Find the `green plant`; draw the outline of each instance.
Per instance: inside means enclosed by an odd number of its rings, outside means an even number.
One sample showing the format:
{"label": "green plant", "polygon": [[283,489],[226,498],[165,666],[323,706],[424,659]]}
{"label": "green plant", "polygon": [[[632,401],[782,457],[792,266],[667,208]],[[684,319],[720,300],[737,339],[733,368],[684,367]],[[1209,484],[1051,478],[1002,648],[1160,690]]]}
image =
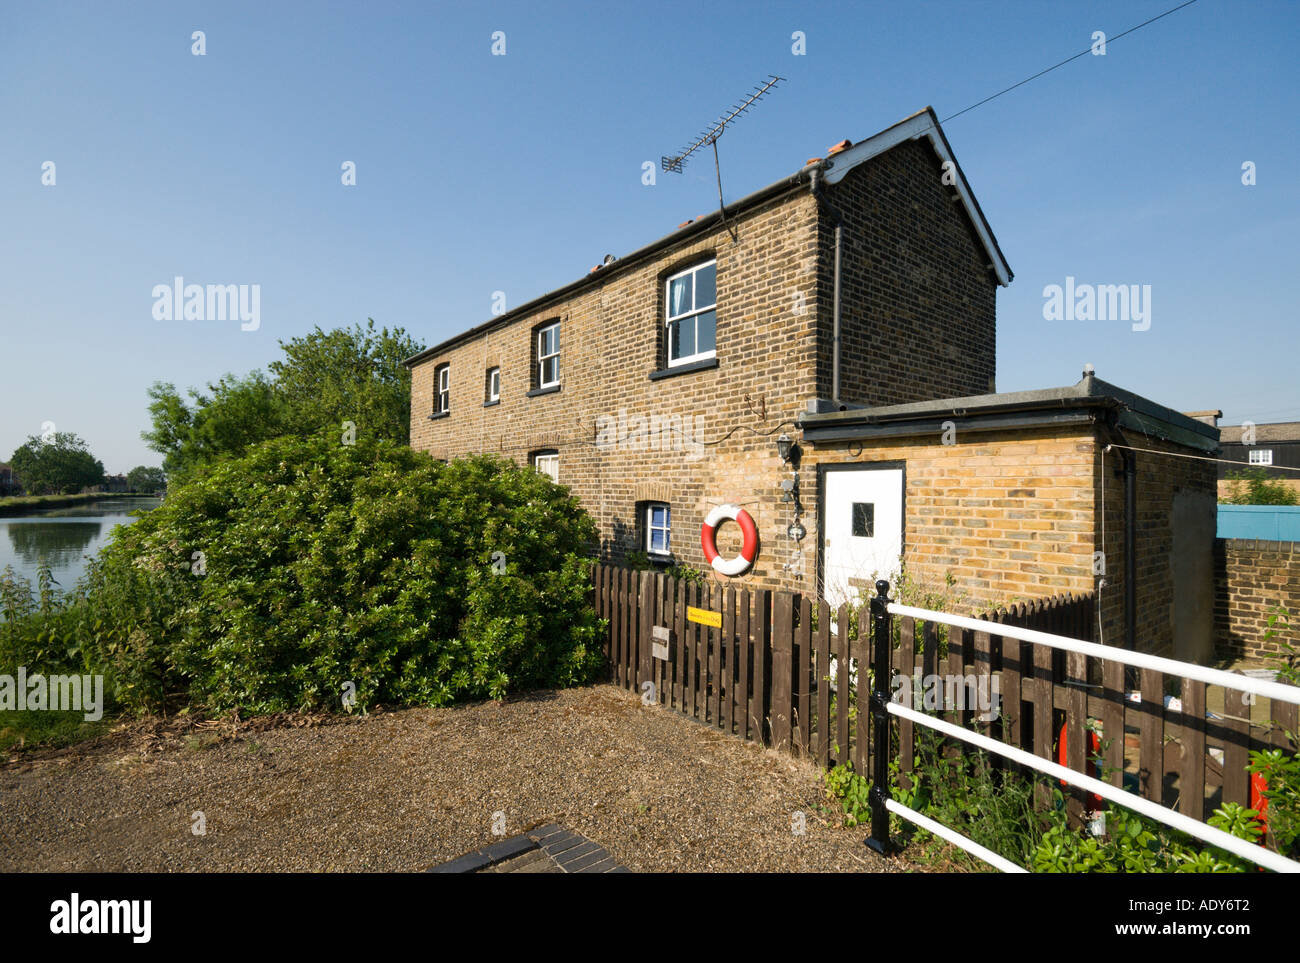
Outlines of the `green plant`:
{"label": "green plant", "polygon": [[1262,639],[1265,643],[1276,640],[1279,650],[1279,654],[1270,658],[1279,680],[1294,685],[1300,686],[1300,648],[1287,638],[1279,636],[1285,631],[1287,635],[1291,635],[1292,614],[1287,607],[1279,604],[1269,613]]}
{"label": "green plant", "polygon": [[69,598],[46,611],[8,583],[0,586],[0,602],[19,616],[0,628],[0,661],[62,654],[104,673],[111,697],[127,709],[163,709],[186,705],[257,712],[340,707],[343,683],[354,682],[358,704],[447,704],[456,700],[499,697],[512,689],[567,686],[592,680],[602,662],[599,622],[588,603],[594,524],[567,492],[533,470],[488,456],[442,462],[395,443],[358,436],[350,446],[332,428],[312,437],[269,440],[174,487],[165,503],[119,531]]}
{"label": "green plant", "polygon": [[1248,771],[1263,777],[1268,785],[1262,794],[1267,802],[1268,834],[1277,852],[1292,858],[1300,857],[1300,755],[1276,748],[1268,750],[1251,752]]}
{"label": "green plant", "polygon": [[[1050,824],[1030,856],[1029,867],[1037,872],[1054,873],[1076,872],[1135,873],[1199,872],[1238,873],[1252,870],[1253,863],[1210,846],[1152,820],[1112,804],[1105,811],[1105,836],[1097,837],[1086,831],[1068,828],[1063,797],[1059,790],[1053,790],[1054,806],[1049,816]],[[1262,832],[1257,819],[1258,813],[1235,804],[1227,804],[1216,811],[1207,823],[1240,838],[1254,842]]]}
{"label": "green plant", "polygon": [[689,584],[704,585],[710,580],[707,574],[689,566],[674,562],[666,566],[653,562],[647,552],[638,550],[627,553],[624,558],[624,564],[629,568],[635,571],[661,571],[669,577]]}
{"label": "green plant", "polygon": [[1227,472],[1228,488],[1229,492],[1224,503],[1238,505],[1295,505],[1300,503],[1300,495],[1282,480],[1268,478],[1266,469],[1259,467]]}
{"label": "green plant", "polygon": [[669,577],[695,585],[705,585],[710,579],[704,572],[686,565],[675,563],[667,568],[666,573]]}
{"label": "green plant", "polygon": [[868,822],[870,818],[869,780],[853,771],[852,763],[843,763],[826,772],[824,778],[826,796],[828,800],[839,805],[842,816],[842,824],[847,827],[855,826]]}

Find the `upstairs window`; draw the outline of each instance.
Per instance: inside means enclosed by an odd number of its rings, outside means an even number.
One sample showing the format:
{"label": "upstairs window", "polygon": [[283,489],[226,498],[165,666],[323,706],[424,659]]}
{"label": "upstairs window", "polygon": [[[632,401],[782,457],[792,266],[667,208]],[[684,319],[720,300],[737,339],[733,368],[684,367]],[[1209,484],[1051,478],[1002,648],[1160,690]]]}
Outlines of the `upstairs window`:
{"label": "upstairs window", "polygon": [[1270,449],[1253,449],[1249,451],[1249,463],[1253,465],[1270,466],[1273,464],[1273,451]]}
{"label": "upstairs window", "polygon": [[667,360],[670,367],[715,357],[716,321],[716,261],[709,261],[668,277],[666,284],[666,331]]}
{"label": "upstairs window", "polygon": [[499,367],[493,367],[488,369],[486,374],[485,397],[485,403],[491,404],[500,400],[500,371]]}
{"label": "upstairs window", "polygon": [[560,325],[558,321],[537,329],[537,389],[559,385],[559,360],[560,348],[559,331]]}
{"label": "upstairs window", "polygon": [[434,414],[449,414],[449,365],[445,364],[435,368]]}
{"label": "upstairs window", "polygon": [[555,483],[559,483],[559,452],[552,449],[535,452],[532,458],[532,463],[536,470],[546,475]]}
{"label": "upstairs window", "polygon": [[645,505],[644,529],[645,533],[645,551],[651,556],[669,556],[671,552],[670,534],[671,530],[671,510],[668,504],[651,502]]}

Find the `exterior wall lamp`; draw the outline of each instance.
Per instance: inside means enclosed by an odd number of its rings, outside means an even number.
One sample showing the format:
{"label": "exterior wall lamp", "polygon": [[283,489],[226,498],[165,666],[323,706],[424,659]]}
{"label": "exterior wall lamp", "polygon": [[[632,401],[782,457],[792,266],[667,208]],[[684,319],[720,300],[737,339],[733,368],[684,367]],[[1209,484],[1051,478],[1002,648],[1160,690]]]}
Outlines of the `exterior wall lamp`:
{"label": "exterior wall lamp", "polygon": [[783,464],[794,463],[794,467],[797,469],[800,454],[799,447],[789,436],[783,433],[777,440],[777,450]]}

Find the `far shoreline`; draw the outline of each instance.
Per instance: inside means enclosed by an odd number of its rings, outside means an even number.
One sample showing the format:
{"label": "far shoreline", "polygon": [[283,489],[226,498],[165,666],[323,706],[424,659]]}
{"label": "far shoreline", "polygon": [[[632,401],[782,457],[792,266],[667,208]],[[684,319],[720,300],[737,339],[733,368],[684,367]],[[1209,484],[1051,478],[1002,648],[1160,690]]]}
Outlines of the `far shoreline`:
{"label": "far shoreline", "polygon": [[7,517],[22,514],[34,509],[70,506],[96,501],[123,498],[149,498],[158,497],[152,492],[102,492],[78,494],[31,496],[27,495],[0,497],[0,517]]}

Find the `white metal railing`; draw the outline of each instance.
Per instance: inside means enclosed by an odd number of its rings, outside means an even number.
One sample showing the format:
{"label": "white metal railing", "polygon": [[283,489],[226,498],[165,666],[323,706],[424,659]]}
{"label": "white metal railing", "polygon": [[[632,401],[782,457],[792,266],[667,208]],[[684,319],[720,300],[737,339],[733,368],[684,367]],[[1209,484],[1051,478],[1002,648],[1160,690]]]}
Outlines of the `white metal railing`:
{"label": "white metal railing", "polygon": [[938,622],[1047,646],[1094,657],[1252,693],[1285,702],[1300,705],[1300,687],[1258,679],[1162,657],[1153,656],[1033,630],[894,603],[890,603],[887,608],[891,614],[910,616],[925,621]]}
{"label": "white metal railing", "polygon": [[980,858],[1001,871],[1009,873],[1028,873],[1026,869],[930,818],[890,798],[885,801],[886,809]]}
{"label": "white metal railing", "polygon": [[[1271,870],[1286,873],[1300,873],[1300,863],[1093,777],[1082,774],[1018,748],[907,707],[891,700],[886,706],[887,712],[1062,780]],[[905,615],[928,622],[938,622],[1029,642],[1244,691],[1293,704],[1300,704],[1300,687],[1265,681],[1169,659],[1120,650],[1053,634],[889,602],[886,610],[892,615]],[[1006,871],[1009,863],[960,834],[888,799],[886,808]]]}

